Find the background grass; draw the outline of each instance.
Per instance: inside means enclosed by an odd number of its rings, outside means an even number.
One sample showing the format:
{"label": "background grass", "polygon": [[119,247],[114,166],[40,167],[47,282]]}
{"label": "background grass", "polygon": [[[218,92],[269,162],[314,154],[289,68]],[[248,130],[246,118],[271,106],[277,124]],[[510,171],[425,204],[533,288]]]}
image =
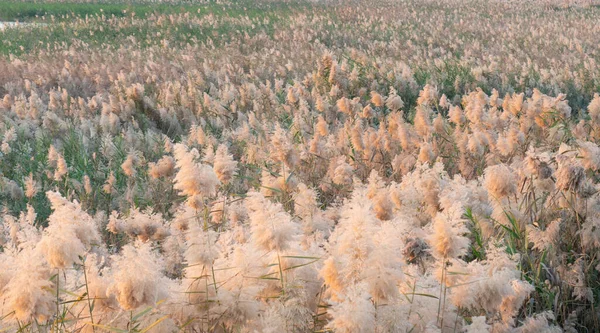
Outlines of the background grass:
{"label": "background grass", "polygon": [[133,12],[138,17],[144,17],[153,13],[171,14],[188,12],[202,15],[210,13],[216,14],[260,16],[266,10],[284,11],[293,8],[305,7],[307,5],[297,2],[284,2],[254,3],[250,1],[238,1],[228,4],[217,4],[213,2],[202,4],[189,2],[169,3],[154,3],[134,2],[120,3],[116,1],[97,3],[65,2],[57,3],[44,3],[0,0],[0,21],[16,21],[23,22],[40,21],[42,17],[53,17],[58,20],[66,20],[76,16],[81,17],[99,15],[122,17],[131,16]]}
{"label": "background grass", "polygon": [[[307,4],[278,2],[253,4],[246,1],[242,1],[230,4],[158,4],[136,3],[125,4],[119,3],[42,3],[5,1],[0,0],[0,21],[34,22],[44,24],[0,31],[0,55],[10,55],[19,56],[33,53],[37,50],[51,50],[55,45],[69,46],[76,42],[86,47],[99,47],[116,46],[131,42],[128,38],[132,36],[144,47],[157,45],[164,39],[173,44],[181,45],[203,42],[209,38],[217,45],[243,33],[251,35],[262,32],[272,36],[274,23],[298,11],[307,8]],[[132,17],[143,19],[153,14],[181,14],[185,13],[198,16],[212,15],[222,20],[217,27],[182,24],[157,25],[156,22],[150,21],[126,28],[121,28],[115,25],[106,24],[106,19]],[[255,21],[252,27],[244,27],[228,22],[225,18],[246,17]],[[76,19],[90,18],[87,25],[75,24]],[[162,38],[154,38],[158,33]]]}
{"label": "background grass", "polygon": [[42,3],[24,2],[0,1],[0,20],[9,21],[17,21],[24,22],[38,19],[43,16],[54,16],[58,18],[69,15],[80,15],[80,16],[105,14],[103,15],[122,17],[128,15],[132,12],[139,16],[144,16],[153,11],[170,12],[174,12],[183,9],[179,6],[140,4],[135,5],[131,4],[103,3]]}

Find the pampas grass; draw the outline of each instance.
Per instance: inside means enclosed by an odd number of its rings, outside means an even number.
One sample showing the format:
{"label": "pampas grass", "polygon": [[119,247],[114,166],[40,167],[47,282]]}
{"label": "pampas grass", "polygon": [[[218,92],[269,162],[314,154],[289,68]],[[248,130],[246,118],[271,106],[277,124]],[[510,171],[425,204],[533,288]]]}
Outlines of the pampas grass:
{"label": "pampas grass", "polygon": [[[599,331],[600,205],[600,98],[598,94],[599,10],[573,3],[565,9],[550,1],[358,1],[350,3],[329,0],[316,2],[231,1],[132,5],[123,11],[103,1],[103,11],[28,18],[42,24],[0,30],[0,295],[0,332],[519,332]],[[64,5],[46,4],[50,11]]]}

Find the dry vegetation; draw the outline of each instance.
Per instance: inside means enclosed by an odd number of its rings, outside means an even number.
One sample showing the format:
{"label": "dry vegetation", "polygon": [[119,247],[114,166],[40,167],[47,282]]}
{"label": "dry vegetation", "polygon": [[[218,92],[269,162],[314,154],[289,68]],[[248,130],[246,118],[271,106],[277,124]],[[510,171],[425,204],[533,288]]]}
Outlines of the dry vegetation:
{"label": "dry vegetation", "polygon": [[591,332],[600,330],[600,95],[600,9],[586,2],[566,4],[562,1],[379,0],[354,2],[141,4],[46,4],[43,13],[25,11],[32,3],[0,3],[0,17],[10,14],[43,24],[0,30],[0,332]]}

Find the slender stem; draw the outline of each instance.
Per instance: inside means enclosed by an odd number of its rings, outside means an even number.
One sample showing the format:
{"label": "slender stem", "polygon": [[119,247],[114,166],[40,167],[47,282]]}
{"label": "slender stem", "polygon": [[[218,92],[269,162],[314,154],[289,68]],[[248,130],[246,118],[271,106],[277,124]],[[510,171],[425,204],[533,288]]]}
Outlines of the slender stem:
{"label": "slender stem", "polygon": [[86,293],[89,310],[90,314],[90,318],[93,332],[95,332],[95,328],[93,314],[93,310],[92,303],[90,299],[90,297],[88,285],[89,285],[88,281],[86,268],[85,263],[85,258],[86,257],[82,258],[83,268],[85,283]]}
{"label": "slender stem", "polygon": [[319,314],[320,310],[319,306],[320,306],[325,285],[322,285],[319,292],[318,297],[316,309],[313,324],[313,332],[317,330],[317,323],[319,319]]}
{"label": "slender stem", "polygon": [[284,278],[281,261],[280,254],[278,250],[277,254],[278,258],[278,263],[280,274],[281,284],[282,290],[282,294],[285,294],[285,289]]}
{"label": "slender stem", "polygon": [[447,276],[446,269],[446,263],[444,263],[444,273],[445,271],[444,278],[444,293],[443,297],[442,314],[441,319],[440,328],[443,332],[444,318],[445,307],[447,295],[446,277]]}
{"label": "slender stem", "polygon": [[[211,269],[213,281],[213,283],[215,290],[215,294],[218,295],[218,287],[216,283],[216,278],[215,274],[214,265],[215,260],[213,260],[211,264]],[[207,230],[208,244],[208,246],[212,246],[212,242],[210,239],[210,235]]]}
{"label": "slender stem", "polygon": [[442,274],[440,288],[439,298],[438,305],[438,321],[440,324],[440,328],[442,324],[443,325],[442,302],[442,296],[443,292],[445,289],[446,267],[446,257],[445,255],[443,261]]}
{"label": "slender stem", "polygon": [[407,321],[409,321],[412,313],[413,303],[414,305],[414,300],[416,289],[417,281],[417,277],[415,277],[415,280],[412,287],[412,292],[409,309],[407,317]]}
{"label": "slender stem", "polygon": [[58,332],[58,318],[60,311],[59,289],[60,273],[60,269],[57,269],[56,282],[56,328]]}
{"label": "slender stem", "polygon": [[[211,327],[210,326],[210,300],[209,287],[209,283],[208,278],[205,279],[206,301],[205,299],[206,305],[206,318],[207,328]],[[204,271],[205,267],[203,267],[203,276],[208,274],[204,274]]]}

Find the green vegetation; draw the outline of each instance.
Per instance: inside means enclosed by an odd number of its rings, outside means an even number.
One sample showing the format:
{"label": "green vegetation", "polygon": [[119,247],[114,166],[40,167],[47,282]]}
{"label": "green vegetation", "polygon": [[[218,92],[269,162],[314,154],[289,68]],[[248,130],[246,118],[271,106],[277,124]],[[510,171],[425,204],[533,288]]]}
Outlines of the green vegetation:
{"label": "green vegetation", "polygon": [[72,2],[49,3],[43,2],[31,2],[0,0],[0,21],[15,21],[24,22],[37,21],[52,17],[57,20],[67,20],[76,17],[81,17],[101,15],[120,17],[127,17],[133,14],[138,17],[145,17],[154,13],[169,14],[188,13],[208,14],[206,13],[220,14],[257,16],[266,9],[281,10],[288,9],[292,6],[297,7],[301,4],[278,2],[255,5],[248,1],[237,1],[233,4],[223,5],[210,2],[205,4],[183,1],[176,3],[151,3],[131,1],[120,3],[116,1],[92,3]]}
{"label": "green vegetation", "polygon": [[172,13],[182,11],[187,11],[192,8],[185,8],[182,6],[155,4],[130,4],[108,3],[42,3],[26,2],[0,1],[0,20],[7,21],[18,21],[22,22],[39,20],[43,16],[49,17],[53,16],[57,18],[68,18],[75,15],[85,17],[85,16],[102,15],[121,17],[128,16],[133,12],[137,16],[144,16],[156,11],[166,13]]}
{"label": "green vegetation", "polygon": [[[182,46],[205,42],[209,39],[216,44],[228,42],[244,34],[252,36],[261,32],[272,35],[274,31],[274,24],[304,7],[298,4],[276,3],[248,8],[246,1],[228,5],[206,4],[149,4],[89,3],[48,3],[42,4],[26,2],[0,1],[0,21],[34,22],[40,24],[20,28],[0,31],[0,55],[14,55],[18,56],[31,53],[35,50],[49,50],[75,45],[82,48],[116,46],[135,43],[144,48],[163,44],[163,40],[167,40],[172,45]],[[172,14],[190,15],[197,17],[205,17],[209,15],[216,18],[216,22],[211,20],[203,24],[180,19],[162,24],[156,21],[156,16]],[[129,16],[133,24],[117,25],[115,19],[122,19]],[[236,20],[243,17],[251,21],[247,24],[241,24]]]}

